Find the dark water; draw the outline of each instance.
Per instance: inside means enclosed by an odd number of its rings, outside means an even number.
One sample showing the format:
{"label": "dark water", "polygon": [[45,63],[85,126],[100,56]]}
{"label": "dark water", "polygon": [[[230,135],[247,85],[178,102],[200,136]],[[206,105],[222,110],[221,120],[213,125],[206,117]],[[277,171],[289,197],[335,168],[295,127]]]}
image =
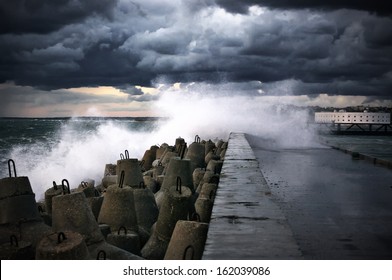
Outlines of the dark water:
{"label": "dark water", "polygon": [[[34,189],[38,195],[42,194],[43,190],[50,186],[53,180],[61,180],[65,178],[75,183],[84,178],[91,178],[99,181],[101,177],[106,163],[114,163],[125,149],[129,150],[131,157],[141,158],[145,150],[151,146],[165,142],[172,143],[176,137],[185,135],[177,135],[173,127],[180,128],[179,131],[192,130],[198,123],[192,123],[182,128],[178,124],[165,127],[163,124],[166,120],[150,118],[56,118],[36,119],[0,118],[0,178],[8,176],[8,170],[7,161],[12,158],[15,162],[18,176],[28,176]],[[322,142],[328,141],[332,144],[343,145],[375,154],[379,157],[391,157],[392,147],[392,137],[323,136]],[[210,134],[218,134],[218,129],[207,127],[205,133],[209,130]],[[283,134],[277,134],[278,142]],[[235,128],[227,128],[229,132]],[[264,129],[261,133],[267,133]]]}
{"label": "dark water", "polygon": [[[39,197],[52,180],[60,181],[65,178],[73,180],[75,184],[80,180],[84,178],[100,179],[106,163],[115,162],[119,156],[125,149],[129,149],[132,156],[140,157],[144,151],[149,148],[148,138],[156,127],[158,120],[153,118],[48,118],[44,119],[0,118],[0,178],[8,176],[8,159],[14,159],[18,176],[29,176],[33,189]],[[146,138],[146,142],[141,141]]]}
{"label": "dark water", "polygon": [[0,152],[1,166],[3,167],[9,159],[11,150],[17,147],[24,149],[28,149],[34,145],[39,144],[45,147],[49,148],[59,140],[57,133],[60,129],[62,125],[66,123],[67,119],[16,119],[0,118]]}
{"label": "dark water", "polygon": [[392,136],[377,136],[355,135],[323,135],[320,140],[328,145],[335,146],[344,149],[346,149],[364,154],[374,157],[387,160],[392,162]]}

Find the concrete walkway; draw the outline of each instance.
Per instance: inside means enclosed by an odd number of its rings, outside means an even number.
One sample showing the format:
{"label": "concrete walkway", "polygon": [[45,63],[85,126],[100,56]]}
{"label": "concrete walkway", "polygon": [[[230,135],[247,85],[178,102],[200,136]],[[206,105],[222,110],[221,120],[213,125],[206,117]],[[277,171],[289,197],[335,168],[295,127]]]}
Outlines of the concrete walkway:
{"label": "concrete walkway", "polygon": [[302,255],[294,238],[292,232],[282,211],[272,199],[270,190],[260,170],[258,162],[244,134],[240,133],[231,133],[227,150],[221,174],[220,181],[212,213],[203,259],[252,259],[256,260],[265,259],[301,259]]}

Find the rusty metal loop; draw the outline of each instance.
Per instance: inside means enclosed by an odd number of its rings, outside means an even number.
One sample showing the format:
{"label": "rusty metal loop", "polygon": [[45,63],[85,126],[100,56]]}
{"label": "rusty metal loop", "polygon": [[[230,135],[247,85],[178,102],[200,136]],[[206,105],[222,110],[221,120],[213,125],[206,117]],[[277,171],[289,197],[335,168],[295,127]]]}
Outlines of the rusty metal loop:
{"label": "rusty metal loop", "polygon": [[180,152],[180,159],[183,159],[184,157],[187,146],[185,142],[184,144],[181,145]]}
{"label": "rusty metal loop", "polygon": [[[70,188],[69,183],[67,179],[63,179],[62,182],[62,184],[63,194],[67,194],[66,193],[70,194]],[[67,186],[64,185],[65,182]]]}
{"label": "rusty metal loop", "polygon": [[158,166],[162,166],[163,165],[161,160],[160,162],[159,160],[158,165]]}
{"label": "rusty metal loop", "polygon": [[11,246],[19,247],[18,240],[16,235],[11,235],[10,238],[10,242]]}
{"label": "rusty metal loop", "polygon": [[196,134],[194,142],[199,143],[200,143],[201,139],[198,134],[197,136]]}
{"label": "rusty metal loop", "polygon": [[139,188],[144,189],[146,188],[144,181],[141,181],[139,184]]}
{"label": "rusty metal loop", "polygon": [[127,230],[125,226],[122,226],[118,229],[118,233],[117,233],[119,236],[122,229],[124,230],[124,235],[128,234],[127,233]]}
{"label": "rusty metal loop", "polygon": [[53,186],[54,190],[57,190],[58,189],[57,186],[56,182],[54,180],[53,182]]}
{"label": "rusty metal loop", "polygon": [[129,151],[127,150],[125,150],[125,158],[127,159],[131,158],[129,156]]}
{"label": "rusty metal loop", "polygon": [[189,245],[185,248],[183,256],[183,260],[186,260],[187,254],[189,249],[192,249],[191,253],[191,257],[190,260],[193,260],[194,258],[195,250],[193,246],[191,245]]}
{"label": "rusty metal loop", "polygon": [[11,162],[13,166],[13,169],[15,177],[17,177],[16,169],[14,160],[10,159],[8,161],[9,177],[12,177],[11,166]]}
{"label": "rusty metal loop", "polygon": [[58,244],[62,243],[63,241],[67,239],[64,233],[65,232],[60,232],[59,231],[57,240]]}
{"label": "rusty metal loop", "polygon": [[101,255],[103,257],[102,260],[106,260],[106,252],[104,250],[100,250],[97,255],[97,260],[101,260]]}
{"label": "rusty metal loop", "polygon": [[200,215],[196,212],[193,212],[189,220],[192,221],[202,222],[201,221]]}
{"label": "rusty metal loop", "polygon": [[120,175],[119,188],[123,188],[125,173],[125,172],[126,171],[122,170]]}
{"label": "rusty metal loop", "polygon": [[182,195],[182,188],[181,186],[182,184],[180,176],[177,176],[176,191],[178,191],[180,195],[181,193]]}
{"label": "rusty metal loop", "polygon": [[121,152],[120,154],[120,159],[122,160],[126,158],[124,156]]}

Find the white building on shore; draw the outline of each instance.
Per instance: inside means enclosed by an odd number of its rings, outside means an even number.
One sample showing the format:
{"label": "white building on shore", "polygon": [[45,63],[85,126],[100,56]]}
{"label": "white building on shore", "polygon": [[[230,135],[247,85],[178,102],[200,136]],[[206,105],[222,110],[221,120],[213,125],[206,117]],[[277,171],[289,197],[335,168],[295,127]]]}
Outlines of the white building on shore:
{"label": "white building on shore", "polygon": [[315,112],[315,123],[334,124],[391,124],[391,113],[360,112],[344,112],[341,111],[337,112]]}

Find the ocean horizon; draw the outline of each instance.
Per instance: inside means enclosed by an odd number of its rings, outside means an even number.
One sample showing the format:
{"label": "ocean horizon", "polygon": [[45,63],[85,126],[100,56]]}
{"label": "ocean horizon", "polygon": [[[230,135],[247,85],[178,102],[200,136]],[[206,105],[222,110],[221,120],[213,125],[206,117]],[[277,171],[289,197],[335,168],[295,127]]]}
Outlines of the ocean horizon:
{"label": "ocean horizon", "polygon": [[[183,130],[181,135],[173,131],[174,124],[167,118],[155,117],[60,117],[38,118],[26,118],[0,117],[0,178],[8,177],[8,159],[14,159],[18,176],[28,176],[39,200],[41,198],[45,190],[51,186],[53,181],[60,182],[64,179],[68,179],[73,186],[85,179],[94,179],[98,186],[103,175],[105,164],[116,162],[125,150],[129,150],[130,157],[141,159],[144,153],[150,146],[165,143],[172,145],[177,137],[183,137],[188,143],[193,141],[195,129],[191,126]],[[354,136],[332,135],[314,135],[315,140],[297,148],[305,149],[320,145],[337,146],[392,161],[392,137],[384,136]],[[211,127],[207,137],[214,135],[218,138],[224,138],[228,136],[229,130],[222,132]],[[285,135],[272,135],[275,143]],[[286,148],[296,148],[295,144]],[[203,133],[202,137],[207,134]]]}

